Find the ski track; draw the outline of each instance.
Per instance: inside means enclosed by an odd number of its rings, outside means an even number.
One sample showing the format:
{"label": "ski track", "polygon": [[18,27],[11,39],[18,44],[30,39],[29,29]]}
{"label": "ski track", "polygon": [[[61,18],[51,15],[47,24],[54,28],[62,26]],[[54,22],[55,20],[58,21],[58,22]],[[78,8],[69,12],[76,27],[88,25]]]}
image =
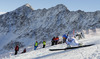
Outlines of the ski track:
{"label": "ski track", "polygon": [[[7,58],[10,59],[10,58],[13,59],[14,58],[14,59],[21,59],[23,57],[23,59],[65,59],[68,58],[68,59],[99,59],[100,58],[100,52],[99,49],[100,49],[99,43],[98,45],[90,46],[90,47],[85,47],[86,48],[70,49],[70,50],[66,50],[66,51],[54,51],[54,52],[52,52],[48,50],[49,48],[54,48],[54,47],[57,47],[58,48],[58,46],[47,47],[48,48],[40,49],[35,51],[28,52],[24,54],[20,54],[16,56],[11,56]],[[59,45],[60,48],[62,44]],[[7,59],[6,57],[4,59]],[[36,54],[35,56],[34,54]],[[25,56],[24,58],[23,56]],[[45,50],[45,51],[42,51]],[[73,55],[71,56],[71,55]],[[72,56],[74,56],[72,57]],[[56,57],[58,57],[56,58]],[[92,51],[92,52],[91,51]],[[26,58],[27,57],[27,58]]]}

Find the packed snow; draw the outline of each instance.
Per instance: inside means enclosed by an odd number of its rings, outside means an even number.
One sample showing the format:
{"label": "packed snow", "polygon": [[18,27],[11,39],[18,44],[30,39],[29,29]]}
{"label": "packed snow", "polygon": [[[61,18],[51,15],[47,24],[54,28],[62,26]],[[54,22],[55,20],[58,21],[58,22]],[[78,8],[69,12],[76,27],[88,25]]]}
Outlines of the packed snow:
{"label": "packed snow", "polygon": [[[85,32],[85,38],[78,40],[78,42],[80,42],[84,44],[95,44],[95,45],[87,47],[80,48],[74,49],[65,50],[57,51],[49,51],[49,49],[54,49],[58,48],[56,49],[65,48],[67,47],[66,43],[58,44],[59,45],[49,46],[52,44],[49,42],[47,42],[46,48],[42,48],[42,44],[39,45],[37,49],[38,50],[34,50],[34,46],[33,48],[34,45],[33,45],[26,47],[21,48],[19,52],[18,51],[18,55],[14,55],[14,50],[11,51],[11,50],[8,52],[0,55],[0,59],[67,59],[65,58],[70,59],[100,59],[100,29],[96,29],[96,33],[92,33],[90,29],[89,32],[91,33],[87,34]],[[27,52],[22,54],[21,53],[24,48],[28,49],[27,50]]]}
{"label": "packed snow", "polygon": [[[90,12],[85,12],[80,10],[76,11],[72,11],[68,10],[68,9],[65,5],[61,4],[55,6],[48,9],[41,9],[35,10],[28,4],[26,4],[10,12],[5,13],[5,14],[0,15],[0,45],[1,43],[0,51],[5,50],[3,49],[8,50],[13,49],[15,46],[15,42],[17,45],[17,42],[20,46],[21,47],[32,45],[37,39],[39,43],[40,42],[44,40],[49,41],[55,36],[56,38],[56,36],[60,36],[74,30],[77,32],[81,32],[83,30],[87,30],[88,33],[88,30],[95,30],[96,28],[100,28],[100,11]],[[27,44],[26,42],[27,40]]]}
{"label": "packed snow", "polygon": [[[60,4],[56,6],[52,7],[48,9],[41,9],[35,10],[28,4],[27,4],[17,8],[17,9],[10,12],[5,13],[0,15],[0,59],[67,59],[65,58],[72,59],[100,59],[100,54],[99,50],[100,46],[99,47],[100,41],[100,21],[100,11],[90,12],[85,12],[80,10],[76,11],[71,11],[67,9],[67,7],[62,4]],[[49,49],[54,48],[64,48],[68,46],[64,43],[65,44],[60,44],[53,46],[51,46],[51,40],[55,35],[55,37],[58,36],[60,37],[60,40],[62,40],[62,35],[64,34],[68,34],[70,31],[72,34],[73,30],[75,30],[75,32],[82,32],[84,35],[86,37],[80,40],[78,40],[77,38],[75,39],[82,43],[85,44],[96,44],[94,45],[89,47],[74,49],[72,49],[64,51],[49,51]],[[17,44],[18,44],[20,48],[18,55],[15,56],[14,53],[14,49],[16,45]],[[40,44],[37,49],[38,50],[34,50],[34,45],[35,41],[38,41]],[[43,49],[42,46],[42,41],[45,40],[46,40],[46,48]],[[23,54],[20,54],[23,50],[25,47],[27,50],[27,52]]]}

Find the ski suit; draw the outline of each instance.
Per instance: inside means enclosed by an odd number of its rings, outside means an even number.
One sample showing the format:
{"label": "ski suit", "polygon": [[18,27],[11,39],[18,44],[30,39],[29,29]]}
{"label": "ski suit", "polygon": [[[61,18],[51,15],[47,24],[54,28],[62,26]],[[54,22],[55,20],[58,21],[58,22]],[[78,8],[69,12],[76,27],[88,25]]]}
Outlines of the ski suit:
{"label": "ski suit", "polygon": [[55,40],[54,42],[55,37],[53,37],[51,42],[51,46],[53,46],[55,42]]}
{"label": "ski suit", "polygon": [[35,51],[38,46],[38,42],[35,42],[34,49]]}
{"label": "ski suit", "polygon": [[66,39],[66,44],[70,46],[78,46],[79,44],[80,43],[76,42],[76,40],[70,37],[68,37],[67,41]]}
{"label": "ski suit", "polygon": [[55,41],[55,45],[57,45],[59,40],[59,37],[57,37],[53,40]]}
{"label": "ski suit", "polygon": [[19,46],[17,45],[16,44],[15,50],[15,54],[16,56],[19,50]]}
{"label": "ski suit", "polygon": [[22,53],[26,53],[26,48],[25,48]]}
{"label": "ski suit", "polygon": [[63,37],[63,43],[65,43],[67,38],[66,34],[64,34]]}
{"label": "ski suit", "polygon": [[46,42],[47,41],[43,41],[43,48],[45,48]]}

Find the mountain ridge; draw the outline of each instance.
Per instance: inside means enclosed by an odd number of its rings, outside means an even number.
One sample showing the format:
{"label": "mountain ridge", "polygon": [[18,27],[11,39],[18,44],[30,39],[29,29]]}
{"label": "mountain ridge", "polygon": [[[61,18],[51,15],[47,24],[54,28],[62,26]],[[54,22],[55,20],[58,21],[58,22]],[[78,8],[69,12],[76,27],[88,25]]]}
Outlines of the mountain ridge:
{"label": "mountain ridge", "polygon": [[[23,46],[27,46],[33,44],[37,39],[40,43],[43,40],[49,41],[53,38],[52,37],[56,36],[60,36],[64,34],[67,34],[68,32],[72,32],[74,29],[76,33],[77,32],[81,31],[82,32],[84,30],[94,30],[96,33],[95,29],[98,28],[100,28],[100,11],[92,12],[85,12],[80,10],[76,11],[69,11],[66,6],[65,6],[62,4],[60,4],[54,7],[52,7],[48,9],[41,9],[33,10],[33,8],[28,4],[26,4],[22,6],[14,10],[15,11],[8,12],[2,15],[0,15],[0,32],[1,34],[0,33],[1,40],[4,42],[0,42],[0,43],[4,43],[7,40],[11,40],[9,41],[4,45],[3,44],[1,48],[5,47],[3,46],[9,46],[6,44],[9,44],[14,48],[15,45],[9,43],[14,42],[19,42],[18,44]],[[12,38],[12,36],[10,36],[10,38],[1,39],[3,38],[5,38],[3,37],[8,35],[14,35],[16,37]],[[28,43],[24,43],[27,41],[28,41]],[[5,35],[3,36],[2,35],[3,33]],[[20,43],[22,44],[19,44]]]}

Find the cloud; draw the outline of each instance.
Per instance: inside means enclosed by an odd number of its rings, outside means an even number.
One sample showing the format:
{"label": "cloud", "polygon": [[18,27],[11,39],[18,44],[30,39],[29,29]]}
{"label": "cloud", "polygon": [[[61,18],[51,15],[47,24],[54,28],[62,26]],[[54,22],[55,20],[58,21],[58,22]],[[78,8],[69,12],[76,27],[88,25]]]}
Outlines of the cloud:
{"label": "cloud", "polygon": [[7,12],[0,12],[0,15],[5,13]]}

